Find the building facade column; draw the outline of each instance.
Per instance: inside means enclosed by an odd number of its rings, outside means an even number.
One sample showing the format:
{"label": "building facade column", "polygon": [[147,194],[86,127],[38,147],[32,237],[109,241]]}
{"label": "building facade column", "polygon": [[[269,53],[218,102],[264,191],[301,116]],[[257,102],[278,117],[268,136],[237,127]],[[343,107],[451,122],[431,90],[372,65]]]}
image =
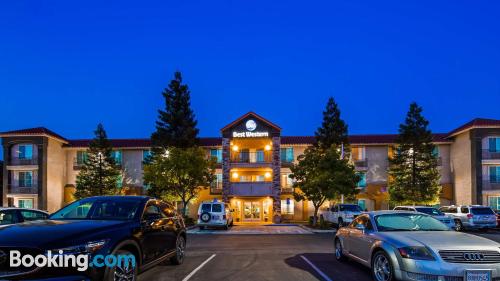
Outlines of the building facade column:
{"label": "building facade column", "polygon": [[230,185],[230,139],[228,138],[223,138],[222,141],[222,200],[227,203],[229,203]]}
{"label": "building facade column", "polygon": [[281,142],[280,137],[272,137],[272,163],[273,177],[272,186],[273,208],[273,223],[281,223],[281,197],[280,199],[281,193],[281,163],[280,144]]}

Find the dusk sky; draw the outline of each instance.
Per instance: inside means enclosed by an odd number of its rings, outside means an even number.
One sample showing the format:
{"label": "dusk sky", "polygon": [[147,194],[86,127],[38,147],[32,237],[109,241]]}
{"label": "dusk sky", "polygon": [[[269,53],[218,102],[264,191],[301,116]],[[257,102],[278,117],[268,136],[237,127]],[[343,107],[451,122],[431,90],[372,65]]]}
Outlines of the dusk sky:
{"label": "dusk sky", "polygon": [[40,126],[44,126],[68,138],[90,138],[98,122],[103,122],[110,138],[135,138],[150,137],[158,111],[164,104],[161,94],[176,70],[181,71],[192,92],[191,102],[200,126],[200,136],[219,136],[219,129],[244,113],[254,111],[281,126],[283,135],[311,135],[321,122],[321,115],[329,96],[333,96],[338,102],[351,134],[394,133],[404,118],[410,102],[415,100],[422,106],[434,132],[446,132],[476,117],[500,119],[500,1],[202,1],[5,1],[0,4],[0,131]]}

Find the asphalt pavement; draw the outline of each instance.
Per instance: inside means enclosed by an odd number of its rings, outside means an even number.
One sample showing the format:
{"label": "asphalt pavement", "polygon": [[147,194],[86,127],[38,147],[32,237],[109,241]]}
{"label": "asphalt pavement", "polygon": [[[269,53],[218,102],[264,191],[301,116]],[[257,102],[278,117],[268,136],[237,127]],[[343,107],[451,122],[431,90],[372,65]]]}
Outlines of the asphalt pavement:
{"label": "asphalt pavement", "polygon": [[[185,262],[181,266],[165,265],[159,265],[139,275],[139,281],[159,280],[200,281],[246,280],[301,281],[319,280],[326,281],[367,281],[371,280],[370,270],[354,262],[337,262],[334,257],[333,234],[291,235],[219,235],[215,234],[203,235],[188,235],[188,244]],[[473,232],[472,234],[482,236],[500,242],[500,232],[491,231],[487,233]]]}

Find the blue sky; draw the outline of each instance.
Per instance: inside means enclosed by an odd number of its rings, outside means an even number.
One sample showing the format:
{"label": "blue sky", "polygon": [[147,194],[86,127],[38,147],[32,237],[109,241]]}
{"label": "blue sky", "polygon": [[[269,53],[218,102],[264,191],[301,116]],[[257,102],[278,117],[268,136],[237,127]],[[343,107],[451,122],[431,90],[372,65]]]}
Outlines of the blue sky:
{"label": "blue sky", "polygon": [[320,124],[322,111],[329,96],[333,96],[338,102],[351,134],[372,133],[395,133],[412,100],[424,106],[424,115],[431,121],[431,129],[436,132],[446,132],[476,117],[500,118],[500,1],[283,1],[5,1],[0,4],[0,131],[39,126],[45,126],[69,138],[89,138],[99,121],[103,123],[111,138],[149,137],[154,128],[157,111],[163,104],[161,93],[175,70],[181,70],[192,91],[192,104],[199,122],[200,136],[218,136],[220,128],[251,109],[280,125],[284,135],[310,135]]}

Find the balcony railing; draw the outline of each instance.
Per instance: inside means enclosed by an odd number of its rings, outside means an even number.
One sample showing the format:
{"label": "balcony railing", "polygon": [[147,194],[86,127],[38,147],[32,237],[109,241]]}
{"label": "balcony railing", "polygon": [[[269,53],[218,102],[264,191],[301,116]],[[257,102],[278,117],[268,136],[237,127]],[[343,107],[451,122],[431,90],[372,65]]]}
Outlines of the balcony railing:
{"label": "balcony railing", "polygon": [[483,180],[483,190],[500,190],[500,179],[497,181]]}
{"label": "balcony railing", "polygon": [[272,153],[269,151],[263,151],[259,152],[232,152],[230,158],[232,163],[270,163],[272,160]]}
{"label": "balcony railing", "polygon": [[38,163],[38,159],[36,158],[25,158],[13,157],[9,159],[8,164],[9,165],[37,165]]}
{"label": "balcony railing", "polygon": [[500,159],[500,151],[497,151],[493,152],[487,149],[483,149],[482,152],[482,158],[483,160]]}
{"label": "balcony railing", "polygon": [[364,158],[360,159],[354,159],[352,160],[356,168],[357,167],[362,168],[366,168],[368,166],[368,162],[367,158]]}
{"label": "balcony railing", "polygon": [[212,183],[212,185],[210,187],[210,193],[213,194],[222,194],[223,186],[222,187],[222,182],[215,182],[217,183]]}
{"label": "balcony railing", "polygon": [[38,188],[37,183],[32,183],[30,187],[24,186],[22,186],[27,184],[23,184],[16,183],[12,184],[7,185],[7,189],[8,193],[15,194],[37,194],[38,192]]}
{"label": "balcony railing", "polygon": [[272,182],[232,182],[231,184],[230,191],[231,195],[236,196],[270,196],[273,194],[272,189]]}

